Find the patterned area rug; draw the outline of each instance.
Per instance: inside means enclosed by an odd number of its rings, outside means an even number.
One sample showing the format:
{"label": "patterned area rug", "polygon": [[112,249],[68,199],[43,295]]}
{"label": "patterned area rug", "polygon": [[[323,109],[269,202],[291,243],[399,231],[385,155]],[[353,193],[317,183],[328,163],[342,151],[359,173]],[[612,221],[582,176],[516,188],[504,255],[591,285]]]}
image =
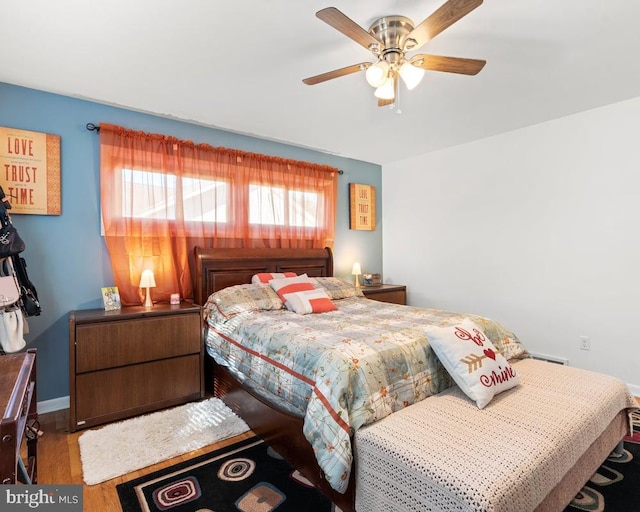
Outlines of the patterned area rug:
{"label": "patterned area rug", "polygon": [[170,510],[185,512],[270,512],[276,510],[280,512],[332,512],[336,510],[329,500],[312,487],[307,480],[258,438],[251,438],[231,446],[117,486],[123,512],[158,512]]}
{"label": "patterned area rug", "polygon": [[[117,486],[123,512],[162,512],[170,510],[185,512],[300,512],[340,512],[324,496],[317,491],[297,472],[258,438],[253,438]],[[640,420],[634,428],[634,435],[625,438],[625,454],[621,457],[613,457],[608,459],[572,503],[564,512],[623,512],[640,511]]]}
{"label": "patterned area rug", "polygon": [[625,451],[623,455],[609,458],[600,467],[598,471],[565,510],[565,512],[585,511],[590,512],[623,512],[640,511],[640,415],[634,423],[634,436],[627,436],[624,440]]}

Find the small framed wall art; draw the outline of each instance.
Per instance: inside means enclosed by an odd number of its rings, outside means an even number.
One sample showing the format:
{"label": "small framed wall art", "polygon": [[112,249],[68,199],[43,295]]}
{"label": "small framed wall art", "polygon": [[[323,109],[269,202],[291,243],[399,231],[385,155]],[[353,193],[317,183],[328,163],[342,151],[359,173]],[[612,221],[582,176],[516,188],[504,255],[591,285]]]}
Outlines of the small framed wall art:
{"label": "small framed wall art", "polygon": [[11,214],[61,215],[60,151],[60,136],[45,133],[21,130],[12,128],[0,127],[0,183],[12,207]]}
{"label": "small framed wall art", "polygon": [[351,183],[349,188],[350,208],[350,229],[355,230],[362,230],[375,231],[375,188],[370,185],[359,184]]}

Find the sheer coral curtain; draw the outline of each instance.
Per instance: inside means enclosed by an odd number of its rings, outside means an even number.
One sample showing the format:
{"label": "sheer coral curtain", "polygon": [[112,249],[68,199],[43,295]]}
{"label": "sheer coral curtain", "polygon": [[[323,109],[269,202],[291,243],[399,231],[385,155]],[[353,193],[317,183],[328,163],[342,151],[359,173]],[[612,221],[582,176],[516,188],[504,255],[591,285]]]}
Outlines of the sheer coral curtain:
{"label": "sheer coral curtain", "polygon": [[171,293],[179,293],[182,298],[192,298],[193,249],[195,245],[244,248],[255,247],[316,248],[333,247],[334,236],[338,170],[332,167],[250,153],[180,140],[165,135],[145,133],[107,124],[100,124],[101,203],[104,232],[115,278],[124,305],[133,305],[142,303],[142,293],[138,286],[143,269],[153,269],[157,287],[150,289],[155,302],[167,302]]}

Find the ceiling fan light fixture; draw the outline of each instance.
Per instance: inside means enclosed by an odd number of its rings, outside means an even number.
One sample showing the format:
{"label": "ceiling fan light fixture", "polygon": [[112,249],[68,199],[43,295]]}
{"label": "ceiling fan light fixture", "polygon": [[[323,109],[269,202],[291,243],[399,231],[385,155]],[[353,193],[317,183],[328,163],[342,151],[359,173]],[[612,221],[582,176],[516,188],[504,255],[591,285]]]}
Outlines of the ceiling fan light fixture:
{"label": "ceiling fan light fixture", "polygon": [[383,60],[379,60],[379,61],[372,65],[367,68],[365,76],[368,83],[373,87],[380,87],[384,84],[387,79],[389,71],[389,66],[387,62]]}
{"label": "ceiling fan light fixture", "polygon": [[391,100],[395,98],[395,94],[394,79],[392,76],[389,76],[384,83],[375,90],[374,94],[377,98],[387,100]]}
{"label": "ceiling fan light fixture", "polygon": [[414,89],[421,81],[425,74],[425,70],[417,67],[406,60],[401,66],[399,70],[399,73],[405,84],[409,90]]}
{"label": "ceiling fan light fixture", "polygon": [[383,107],[394,103],[396,112],[400,113],[399,103],[400,93],[400,77],[409,90],[416,88],[422,81],[425,70],[468,75],[476,75],[487,62],[483,60],[422,54],[409,57],[406,52],[413,52],[430,41],[443,31],[481,5],[484,0],[444,0],[443,4],[420,23],[416,24],[410,19],[404,16],[396,15],[384,16],[373,21],[368,30],[359,25],[335,7],[328,7],[318,11],[315,16],[372,53],[374,62],[369,61],[344,67],[303,79],[304,84],[313,85],[361,71],[365,71],[365,79],[374,88],[378,106]]}

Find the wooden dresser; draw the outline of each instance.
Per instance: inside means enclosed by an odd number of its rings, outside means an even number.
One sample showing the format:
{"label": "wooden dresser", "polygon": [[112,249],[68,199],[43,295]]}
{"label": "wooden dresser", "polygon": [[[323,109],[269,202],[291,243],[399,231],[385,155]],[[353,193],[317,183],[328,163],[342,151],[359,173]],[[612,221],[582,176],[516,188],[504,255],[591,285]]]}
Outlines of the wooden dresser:
{"label": "wooden dresser", "polygon": [[179,305],[157,304],[153,308],[135,307],[124,307],[120,310],[106,311],[102,309],[71,311],[69,316],[70,390],[70,431],[125,418],[184,403],[204,397],[204,347],[202,339],[201,306],[183,302]]}
{"label": "wooden dresser", "polygon": [[[37,484],[37,443],[38,439],[37,414],[36,367],[36,352],[33,348],[25,352],[0,356],[0,409],[2,416],[0,423],[0,484],[14,484],[19,481],[29,484]],[[26,437],[27,457],[26,464],[21,458],[21,444]]]}
{"label": "wooden dresser", "polygon": [[406,285],[399,285],[383,284],[376,286],[367,286],[361,288],[364,294],[367,298],[379,301],[393,303],[402,305],[406,305]]}

